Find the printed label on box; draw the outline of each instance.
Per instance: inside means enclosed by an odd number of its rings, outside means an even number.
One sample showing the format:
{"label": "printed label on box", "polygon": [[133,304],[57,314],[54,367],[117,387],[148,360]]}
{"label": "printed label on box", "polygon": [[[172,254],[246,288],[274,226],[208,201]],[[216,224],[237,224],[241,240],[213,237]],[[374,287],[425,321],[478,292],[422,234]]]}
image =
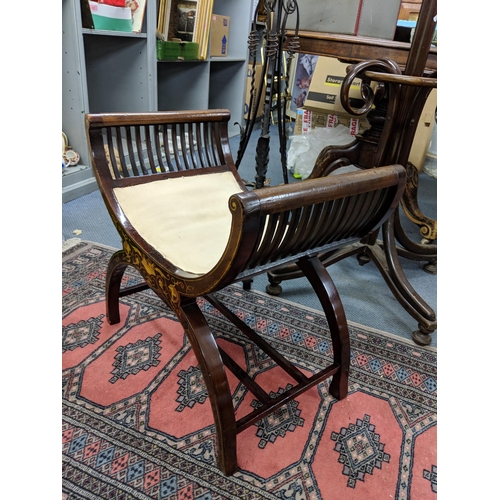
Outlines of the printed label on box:
{"label": "printed label on box", "polygon": [[327,128],[334,128],[335,126],[338,122],[338,118],[336,115],[330,114],[329,113],[327,120]]}
{"label": "printed label on box", "polygon": [[[307,96],[304,104],[304,108],[321,113],[329,113],[341,116],[350,114],[343,108],[341,94],[342,85],[344,81],[349,64],[341,62],[332,58],[324,57],[319,57],[314,71]],[[361,79],[357,78],[350,83],[348,95],[349,99],[361,99]]]}
{"label": "printed label on box", "polygon": [[350,134],[354,136],[357,134],[358,134],[359,128],[359,120],[357,119],[351,119],[350,122]]}
{"label": "printed label on box", "polygon": [[321,92],[317,92],[309,90],[308,94],[307,95],[307,102],[311,101],[322,102],[329,104],[333,104],[332,105],[336,103],[337,95],[335,94],[328,94]]}
{"label": "printed label on box", "polygon": [[[330,75],[326,75],[326,76],[324,84],[330,86],[340,87],[345,77]],[[358,79],[354,79],[351,88],[354,88],[359,87],[360,89],[361,81]]]}
{"label": "printed label on box", "polygon": [[303,110],[302,127],[302,133],[309,133],[311,129],[312,125],[312,112],[309,110]]}

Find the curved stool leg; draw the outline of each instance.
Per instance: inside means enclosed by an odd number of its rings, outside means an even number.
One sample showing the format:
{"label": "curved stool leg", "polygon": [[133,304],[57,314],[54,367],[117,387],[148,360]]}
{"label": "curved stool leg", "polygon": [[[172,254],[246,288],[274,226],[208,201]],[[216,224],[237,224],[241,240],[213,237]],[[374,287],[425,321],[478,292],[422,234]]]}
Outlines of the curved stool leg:
{"label": "curved stool leg", "polygon": [[236,436],[236,422],[230,389],[223,363],[214,337],[208,325],[195,300],[181,301],[180,312],[176,311],[182,324],[186,331],[189,340],[200,366],[211,403],[216,428],[217,440],[217,466],[227,475],[231,475],[237,470]]}
{"label": "curved stool leg", "polygon": [[[156,284],[152,283],[147,272],[143,269],[138,269],[154,291],[176,315],[185,330],[200,367],[211,403],[217,435],[217,466],[227,475],[233,474],[237,468],[236,441],[236,422],[230,389],[223,363],[214,337],[204,317],[196,303],[196,299],[182,299],[175,288],[162,286],[163,280],[155,280]],[[108,321],[112,324],[119,322],[119,301],[121,280],[130,260],[124,251],[117,251],[111,258],[108,264],[106,280],[106,296]]]}
{"label": "curved stool leg", "polygon": [[128,265],[124,251],[118,251],[113,254],[107,266],[105,296],[106,294],[106,313],[107,319],[110,324],[115,324],[120,321],[119,306],[119,297],[121,281],[124,273]]}
{"label": "curved stool leg", "polygon": [[340,400],[346,397],[348,393],[348,379],[350,359],[350,342],[346,317],[343,306],[336,288],[331,277],[322,263],[317,257],[299,259],[298,265],[311,284],[317,295],[323,308],[330,329],[334,354],[334,363],[339,365],[340,369],[333,375],[329,390],[330,394],[334,397]]}

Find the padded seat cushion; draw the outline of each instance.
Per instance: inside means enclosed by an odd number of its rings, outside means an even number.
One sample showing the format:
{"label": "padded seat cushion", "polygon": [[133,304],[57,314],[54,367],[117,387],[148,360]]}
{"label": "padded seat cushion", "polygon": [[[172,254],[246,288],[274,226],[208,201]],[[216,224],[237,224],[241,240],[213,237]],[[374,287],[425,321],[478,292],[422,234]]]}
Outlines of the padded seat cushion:
{"label": "padded seat cushion", "polygon": [[231,172],[223,172],[158,180],[143,184],[114,189],[114,193],[124,213],[132,225],[144,239],[169,261],[182,270],[197,274],[205,274],[213,269],[223,254],[229,238],[232,218],[228,205],[229,196],[243,191]]}

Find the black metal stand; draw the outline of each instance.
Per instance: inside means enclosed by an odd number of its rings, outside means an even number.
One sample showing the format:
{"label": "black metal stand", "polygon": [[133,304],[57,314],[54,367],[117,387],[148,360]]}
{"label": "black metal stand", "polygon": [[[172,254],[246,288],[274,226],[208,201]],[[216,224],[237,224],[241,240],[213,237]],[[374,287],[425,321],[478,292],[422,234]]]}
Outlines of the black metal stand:
{"label": "black metal stand", "polygon": [[[244,154],[255,123],[257,110],[259,109],[260,99],[265,98],[261,130],[256,149],[256,165],[255,188],[260,188],[264,186],[269,158],[270,144],[270,126],[272,119],[272,108],[273,88],[276,81],[281,85],[283,73],[288,76],[291,62],[299,47],[297,34],[299,26],[299,15],[296,0],[267,0],[265,4],[266,14],[266,20],[264,32],[264,59],[262,63],[263,68],[260,82],[255,83],[255,67],[257,59],[257,50],[259,38],[257,32],[257,9],[254,17],[248,43],[249,49],[249,60],[252,65],[251,91],[247,123],[245,127],[240,126],[240,142],[236,162],[236,168],[240,163]],[[288,183],[287,158],[287,131],[285,120],[287,99],[282,106],[278,101],[277,112],[277,123],[279,134],[280,153],[284,183]],[[283,57],[283,51],[285,36],[285,28],[289,16],[296,13],[295,36],[288,42],[286,62]],[[288,90],[288,81],[284,82]]]}

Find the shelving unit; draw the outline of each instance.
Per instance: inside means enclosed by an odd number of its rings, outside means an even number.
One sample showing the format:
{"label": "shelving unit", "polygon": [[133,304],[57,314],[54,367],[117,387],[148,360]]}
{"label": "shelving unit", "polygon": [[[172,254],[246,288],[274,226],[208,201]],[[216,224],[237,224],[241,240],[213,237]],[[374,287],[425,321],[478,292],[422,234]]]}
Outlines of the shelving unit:
{"label": "shelving unit", "polygon": [[235,122],[243,123],[243,119],[247,66],[247,41],[255,0],[214,0],[213,13],[230,16],[228,56],[210,58],[204,61],[156,61],[156,0],[148,0],[141,33],[126,33],[94,30],[82,28],[80,0],[63,0],[62,11],[62,111],[62,129],[68,137],[69,143],[81,156],[79,166],[63,169],[62,191],[63,203],[98,189],[89,163],[90,162],[84,124],[84,113],[115,112],[138,112],[176,110],[228,108],[232,118],[229,124],[229,135],[234,136],[240,132]]}

